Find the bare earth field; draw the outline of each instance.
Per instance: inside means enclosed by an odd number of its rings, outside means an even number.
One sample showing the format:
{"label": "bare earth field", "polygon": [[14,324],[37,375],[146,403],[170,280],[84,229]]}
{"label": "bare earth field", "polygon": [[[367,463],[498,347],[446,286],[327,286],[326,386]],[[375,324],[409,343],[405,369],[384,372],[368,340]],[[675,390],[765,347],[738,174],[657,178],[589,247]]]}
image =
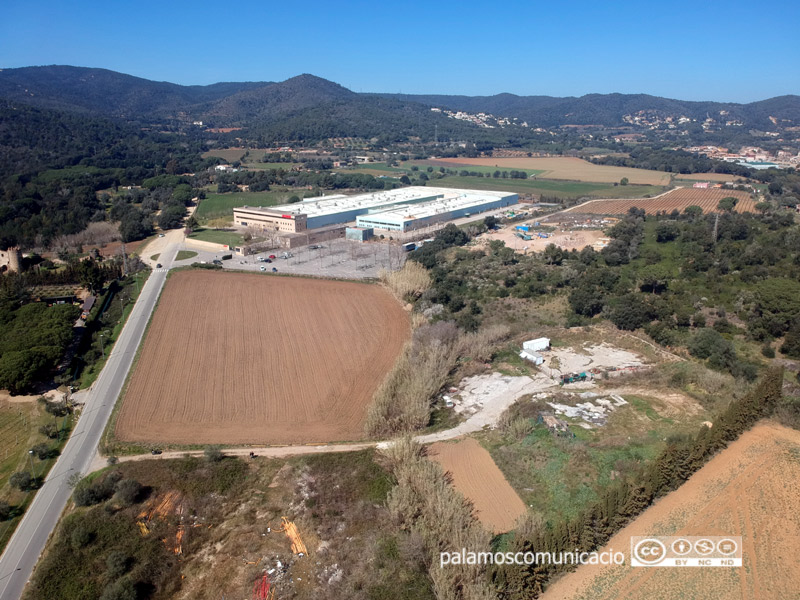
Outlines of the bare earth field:
{"label": "bare earth field", "polygon": [[343,441],[361,438],[365,410],[410,333],[409,319],[398,303],[382,288],[369,284],[253,274],[186,271],[175,273],[167,283],[151,323],[116,422],[115,433],[119,441],[170,444],[277,444]]}
{"label": "bare earth field", "polygon": [[475,248],[480,248],[493,240],[501,240],[509,247],[519,253],[536,252],[544,251],[548,245],[553,244],[565,250],[580,250],[587,246],[597,246],[605,236],[602,230],[583,229],[579,230],[566,230],[553,232],[548,238],[540,238],[536,237],[530,240],[523,240],[515,235],[515,224],[501,230],[485,232],[478,237],[479,245]]}
{"label": "bare earth field", "polygon": [[[552,585],[542,597],[546,600],[659,599],[692,598],[714,600],[772,600],[795,598],[800,587],[800,520],[797,513],[800,497],[796,483],[800,477],[800,432],[769,422],[763,422],[744,434],[693,476],[680,488],[660,500],[610,540],[607,548],[625,552],[627,564],[610,568],[585,564]],[[633,568],[629,566],[631,535],[741,535],[743,539],[743,568]]]}
{"label": "bare earth field", "polygon": [[671,175],[664,172],[624,167],[597,165],[579,158],[563,157],[526,158],[463,158],[431,159],[426,162],[436,166],[456,166],[471,165],[493,167],[500,169],[532,169],[544,171],[537,178],[607,183],[619,182],[623,177],[627,177],[632,184],[669,185]]}
{"label": "bare earth field", "polygon": [[643,209],[650,215],[658,211],[665,211],[670,212],[675,209],[682,211],[687,207],[693,205],[700,206],[704,213],[717,212],[717,206],[720,200],[726,197],[734,197],[739,199],[734,211],[741,213],[746,212],[755,212],[755,203],[748,192],[721,189],[717,188],[706,189],[688,188],[679,188],[653,198],[602,200],[596,200],[571,208],[567,212],[578,214],[592,214],[619,215],[627,213],[630,208],[635,207]]}
{"label": "bare earth field", "polygon": [[437,462],[451,475],[453,485],[474,505],[477,518],[491,531],[496,534],[512,530],[519,516],[525,513],[526,507],[492,459],[488,451],[472,438],[465,438],[455,442],[437,442],[428,448],[428,457]]}

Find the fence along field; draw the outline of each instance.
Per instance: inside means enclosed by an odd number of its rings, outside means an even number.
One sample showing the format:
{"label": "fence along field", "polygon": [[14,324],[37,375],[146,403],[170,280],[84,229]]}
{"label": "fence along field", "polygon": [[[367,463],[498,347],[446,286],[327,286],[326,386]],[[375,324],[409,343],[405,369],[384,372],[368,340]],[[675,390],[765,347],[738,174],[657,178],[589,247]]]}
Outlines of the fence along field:
{"label": "fence along field", "polygon": [[461,158],[431,159],[425,162],[436,167],[442,166],[446,168],[465,168],[469,165],[488,167],[495,167],[500,170],[528,169],[542,171],[538,178],[577,181],[611,183],[619,182],[623,178],[627,178],[631,184],[641,184],[662,186],[670,183],[671,174],[659,171],[594,164],[579,158],[567,157],[532,157],[530,158]]}
{"label": "fence along field", "polygon": [[486,528],[496,534],[513,530],[517,520],[526,510],[525,505],[505,478],[487,451],[474,438],[466,438],[457,442],[441,442],[431,445],[428,450],[428,457],[440,464],[445,472],[450,474],[453,486],[474,504],[476,516]]}
{"label": "fence along field", "polygon": [[717,206],[720,200],[727,197],[737,198],[738,202],[735,207],[735,212],[755,212],[755,202],[747,192],[714,188],[705,189],[693,188],[678,188],[660,196],[652,198],[601,200],[592,201],[572,208],[567,211],[579,214],[624,215],[633,207],[644,209],[648,215],[661,211],[671,212],[673,210],[683,211],[686,207],[694,205],[702,207],[704,213],[719,212]]}
{"label": "fence along field", "polygon": [[115,435],[118,441],[159,444],[284,444],[354,440],[362,437],[366,408],[411,332],[408,316],[396,300],[378,285],[253,274],[188,271],[175,273],[167,283],[151,323],[115,425]]}
{"label": "fence along field", "polygon": [[762,422],[751,429],[710,461],[683,485],[660,500],[612,538],[604,549],[624,551],[627,562],[630,557],[630,536],[647,535],[741,535],[743,539],[743,568],[631,568],[628,561],[623,567],[606,568],[594,565],[584,565],[556,582],[546,590],[543,599],[606,600],[621,598],[712,598],[716,600],[794,598],[800,588],[800,566],[795,558],[800,550],[800,523],[796,515],[800,497],[796,482],[800,476],[800,432],[769,422]]}

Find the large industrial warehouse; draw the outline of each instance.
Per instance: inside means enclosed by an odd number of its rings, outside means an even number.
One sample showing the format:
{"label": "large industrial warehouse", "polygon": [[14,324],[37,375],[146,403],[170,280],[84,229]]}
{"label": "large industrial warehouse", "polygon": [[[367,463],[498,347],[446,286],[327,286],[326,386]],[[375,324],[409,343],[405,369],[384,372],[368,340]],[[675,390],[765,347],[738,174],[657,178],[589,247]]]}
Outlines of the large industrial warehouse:
{"label": "large industrial warehouse", "polygon": [[518,194],[504,192],[425,187],[409,187],[352,196],[339,195],[310,198],[299,203],[268,207],[244,207],[234,209],[234,224],[241,226],[253,226],[288,233],[296,233],[356,221],[359,227],[400,231],[408,231],[436,223],[508,206],[518,202]]}

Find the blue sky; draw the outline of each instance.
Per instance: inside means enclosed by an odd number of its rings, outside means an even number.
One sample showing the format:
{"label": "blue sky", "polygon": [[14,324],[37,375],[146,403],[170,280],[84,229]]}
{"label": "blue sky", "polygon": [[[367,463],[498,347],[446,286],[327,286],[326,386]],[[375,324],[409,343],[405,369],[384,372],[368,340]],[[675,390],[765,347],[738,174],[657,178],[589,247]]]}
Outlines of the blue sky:
{"label": "blue sky", "polygon": [[580,95],[588,93],[646,93],[690,100],[751,101],[789,93],[800,94],[800,2],[782,1],[769,3],[704,1],[661,3],[643,1],[541,2],[371,2],[325,1],[283,2],[125,1],[8,0],[0,24],[0,68],[54,64],[101,67],[151,79],[184,84],[205,84],[221,81],[280,81],[301,73],[311,73],[340,83],[355,91],[484,95],[507,92],[525,95]]}

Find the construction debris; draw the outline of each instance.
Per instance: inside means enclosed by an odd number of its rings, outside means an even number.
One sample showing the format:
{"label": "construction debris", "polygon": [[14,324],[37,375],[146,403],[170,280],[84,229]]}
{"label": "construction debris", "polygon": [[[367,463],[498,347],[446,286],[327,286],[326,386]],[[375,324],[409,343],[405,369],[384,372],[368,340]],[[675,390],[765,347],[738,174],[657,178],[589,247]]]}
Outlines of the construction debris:
{"label": "construction debris", "polygon": [[292,552],[297,555],[302,556],[307,555],[307,550],[305,545],[300,537],[298,529],[296,525],[285,516],[282,519],[282,531],[286,533],[287,537],[290,539]]}

